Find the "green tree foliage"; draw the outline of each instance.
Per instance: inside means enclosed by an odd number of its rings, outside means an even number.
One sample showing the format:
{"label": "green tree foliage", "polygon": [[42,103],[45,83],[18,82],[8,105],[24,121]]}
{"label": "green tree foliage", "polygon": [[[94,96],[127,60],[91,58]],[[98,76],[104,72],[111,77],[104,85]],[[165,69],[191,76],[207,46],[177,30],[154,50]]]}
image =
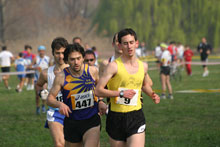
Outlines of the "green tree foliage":
{"label": "green tree foliage", "polygon": [[211,44],[216,48],[220,48],[220,23],[217,21],[220,20],[220,0],[102,0],[97,11],[97,15],[93,18],[93,24],[98,24],[98,33],[107,32],[107,35],[112,36],[116,32],[123,28],[127,27],[131,27],[137,32],[139,41],[144,41],[148,44],[149,48],[153,49],[156,44],[160,42],[168,42],[172,40],[186,44],[190,45],[192,47],[196,47],[200,41],[202,37],[206,37]]}

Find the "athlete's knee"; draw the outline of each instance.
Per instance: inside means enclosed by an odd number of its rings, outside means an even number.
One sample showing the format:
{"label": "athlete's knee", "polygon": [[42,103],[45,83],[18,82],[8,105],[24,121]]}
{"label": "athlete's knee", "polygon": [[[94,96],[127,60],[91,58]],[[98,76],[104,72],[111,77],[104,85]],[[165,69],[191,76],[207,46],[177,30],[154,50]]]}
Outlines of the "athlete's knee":
{"label": "athlete's knee", "polygon": [[2,79],[4,80],[8,80],[8,76],[3,76]]}
{"label": "athlete's knee", "polygon": [[55,140],[55,147],[64,147],[65,143],[64,139],[57,139],[59,140]]}

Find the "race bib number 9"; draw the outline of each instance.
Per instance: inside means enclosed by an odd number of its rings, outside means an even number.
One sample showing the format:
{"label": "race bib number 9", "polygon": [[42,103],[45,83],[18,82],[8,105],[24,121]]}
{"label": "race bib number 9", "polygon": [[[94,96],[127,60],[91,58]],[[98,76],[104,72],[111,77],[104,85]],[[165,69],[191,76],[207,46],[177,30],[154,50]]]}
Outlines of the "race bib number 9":
{"label": "race bib number 9", "polygon": [[94,106],[94,100],[92,91],[89,91],[87,92],[76,94],[71,95],[72,109],[74,110],[78,110],[88,108]]}
{"label": "race bib number 9", "polygon": [[[135,89],[133,89],[136,93],[133,97],[132,99],[123,98],[117,97],[116,99],[116,103],[119,104],[125,105],[136,106],[137,104],[139,90]],[[119,91],[124,90],[125,91],[126,90],[130,90],[126,88],[119,88]]]}
{"label": "race bib number 9", "polygon": [[63,102],[63,97],[61,92],[60,91],[56,97],[57,102],[58,101]]}

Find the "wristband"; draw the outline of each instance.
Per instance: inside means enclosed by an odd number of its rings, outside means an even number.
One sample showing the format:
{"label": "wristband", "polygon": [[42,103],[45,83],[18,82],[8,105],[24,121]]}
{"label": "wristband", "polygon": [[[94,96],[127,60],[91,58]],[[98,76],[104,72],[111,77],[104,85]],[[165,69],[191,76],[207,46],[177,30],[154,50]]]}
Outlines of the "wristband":
{"label": "wristband", "polygon": [[124,91],[122,89],[119,93],[119,97],[122,98],[123,98],[124,94]]}
{"label": "wristband", "polygon": [[150,96],[152,99],[154,94],[155,94],[154,90]]}
{"label": "wristband", "polygon": [[156,93],[153,91],[151,95],[152,96]]}

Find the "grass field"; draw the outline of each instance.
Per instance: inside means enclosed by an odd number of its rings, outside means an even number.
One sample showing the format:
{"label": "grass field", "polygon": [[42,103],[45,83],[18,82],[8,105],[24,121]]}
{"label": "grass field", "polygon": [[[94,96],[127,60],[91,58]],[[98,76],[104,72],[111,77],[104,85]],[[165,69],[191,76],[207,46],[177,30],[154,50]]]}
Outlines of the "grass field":
{"label": "grass field", "polygon": [[[161,100],[161,104],[155,105],[149,97],[144,96],[144,104],[143,108],[146,118],[147,127],[146,132],[146,146],[149,147],[215,147],[220,146],[220,92],[216,93],[174,93],[174,100]],[[16,76],[11,76],[10,80],[10,84],[14,89],[6,91],[1,81],[0,86],[0,146],[3,147],[46,147],[53,146],[51,136],[50,138],[49,130],[44,128],[45,118],[45,113],[38,116],[35,115],[35,101],[34,92],[25,90],[21,93],[15,93],[15,88],[18,81]],[[172,84],[174,92],[179,90],[202,89],[220,89],[220,68],[219,64],[214,66],[209,66],[210,76],[203,78],[202,75],[202,70],[201,66],[192,66],[193,74],[192,76],[187,76],[184,70],[182,73],[183,78],[181,82],[172,80]],[[153,89],[157,90],[161,89],[158,70],[148,71],[154,82]],[[105,129],[105,115],[102,118],[101,147],[109,146],[108,139]],[[153,62],[148,65],[154,66]]]}

